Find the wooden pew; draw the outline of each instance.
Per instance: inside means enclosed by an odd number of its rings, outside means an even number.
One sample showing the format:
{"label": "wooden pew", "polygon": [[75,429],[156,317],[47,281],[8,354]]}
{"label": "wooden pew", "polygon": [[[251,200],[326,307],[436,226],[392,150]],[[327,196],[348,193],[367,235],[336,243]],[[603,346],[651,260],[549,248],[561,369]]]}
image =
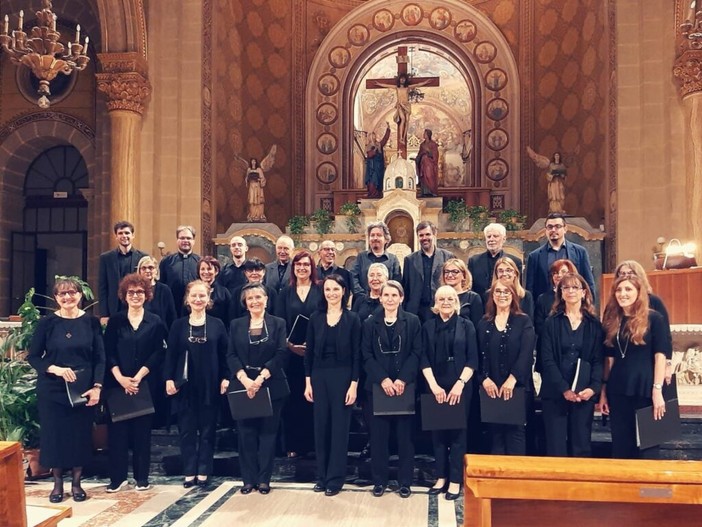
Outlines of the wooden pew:
{"label": "wooden pew", "polygon": [[576,527],[626,526],[655,527],[670,523],[676,526],[696,526],[702,524],[702,510],[694,505],[702,504],[702,464],[696,461],[666,461],[471,455],[465,455],[464,527],[530,527],[541,525]]}

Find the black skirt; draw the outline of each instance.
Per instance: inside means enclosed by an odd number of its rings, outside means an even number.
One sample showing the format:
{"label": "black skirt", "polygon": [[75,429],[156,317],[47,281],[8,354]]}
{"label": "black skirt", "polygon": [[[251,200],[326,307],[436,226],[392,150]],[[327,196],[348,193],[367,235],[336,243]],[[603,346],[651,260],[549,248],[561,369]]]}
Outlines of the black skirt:
{"label": "black skirt", "polygon": [[94,408],[83,406],[74,408],[68,405],[57,403],[49,400],[40,402],[39,407],[39,416],[41,428],[40,435],[40,462],[42,466],[53,468],[64,468],[81,467],[85,465],[91,460],[93,448],[92,439],[92,427],[94,412]]}

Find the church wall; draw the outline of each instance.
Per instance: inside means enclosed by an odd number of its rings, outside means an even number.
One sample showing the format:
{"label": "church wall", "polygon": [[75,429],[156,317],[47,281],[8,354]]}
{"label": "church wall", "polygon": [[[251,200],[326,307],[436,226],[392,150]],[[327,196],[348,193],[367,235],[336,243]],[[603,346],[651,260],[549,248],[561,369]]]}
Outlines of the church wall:
{"label": "church wall", "polygon": [[617,243],[617,259],[637,259],[648,269],[652,268],[652,248],[659,236],[667,238],[687,236],[684,193],[685,163],[684,131],[687,127],[680,100],[672,76],[675,36],[674,2],[663,0],[640,2],[636,0],[617,0],[618,111],[618,157],[616,208],[618,230]]}

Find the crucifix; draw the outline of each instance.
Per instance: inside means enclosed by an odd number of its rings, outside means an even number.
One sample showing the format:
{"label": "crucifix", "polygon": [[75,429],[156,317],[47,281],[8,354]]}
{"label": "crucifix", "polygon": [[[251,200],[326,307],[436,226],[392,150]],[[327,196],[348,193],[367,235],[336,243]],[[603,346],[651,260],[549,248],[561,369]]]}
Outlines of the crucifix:
{"label": "crucifix", "polygon": [[398,151],[401,158],[407,159],[407,132],[411,111],[410,90],[422,87],[439,87],[440,77],[414,77],[408,71],[408,65],[409,59],[406,46],[399,46],[396,59],[398,67],[398,73],[395,78],[383,79],[366,79],[366,89],[395,88],[397,100],[393,119],[398,127]]}

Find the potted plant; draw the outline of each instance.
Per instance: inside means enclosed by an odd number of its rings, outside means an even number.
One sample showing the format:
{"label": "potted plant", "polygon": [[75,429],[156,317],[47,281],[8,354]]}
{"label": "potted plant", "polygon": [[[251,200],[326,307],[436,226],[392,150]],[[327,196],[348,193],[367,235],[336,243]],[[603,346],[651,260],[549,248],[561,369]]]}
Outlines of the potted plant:
{"label": "potted plant", "polygon": [[471,223],[471,230],[474,232],[478,232],[482,231],[489,221],[488,215],[489,209],[482,205],[476,205],[470,206],[467,210]]}
{"label": "potted plant", "polygon": [[448,215],[448,220],[455,230],[459,230],[463,227],[465,220],[469,217],[468,208],[463,198],[459,199],[453,199],[448,201],[445,207],[445,211]]}
{"label": "potted plant", "polygon": [[499,212],[497,216],[497,221],[503,224],[508,231],[517,231],[523,229],[526,220],[526,216],[522,215],[517,211],[513,209],[506,209]]}
{"label": "potted plant", "polygon": [[333,221],[330,214],[328,210],[324,209],[318,209],[311,214],[310,219],[315,225],[315,230],[319,235],[323,235],[327,234],[332,231],[332,227]]}
{"label": "potted plant", "polygon": [[345,220],[345,224],[350,234],[351,233],[357,233],[360,226],[360,222],[357,216],[360,216],[361,212],[359,205],[355,202],[347,201],[340,206],[339,213],[342,215],[346,216]]}
{"label": "potted plant", "polygon": [[310,220],[308,216],[302,215],[295,215],[290,218],[287,224],[288,229],[291,235],[295,238],[297,238],[304,233],[306,227],[310,225]]}

